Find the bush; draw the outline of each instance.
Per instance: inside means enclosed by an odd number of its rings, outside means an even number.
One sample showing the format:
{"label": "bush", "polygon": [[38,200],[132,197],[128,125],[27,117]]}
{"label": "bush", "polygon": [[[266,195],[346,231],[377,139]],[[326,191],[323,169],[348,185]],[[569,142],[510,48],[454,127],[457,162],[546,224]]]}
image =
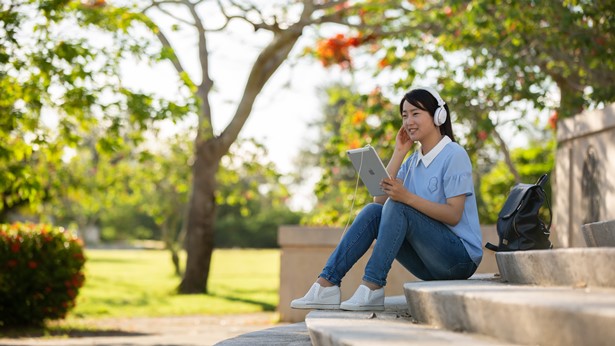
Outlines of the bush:
{"label": "bush", "polygon": [[75,299],[84,281],[82,270],[85,260],[81,241],[62,228],[54,227],[44,224],[31,224],[15,223],[13,224],[0,224],[0,326],[41,326],[47,319],[63,319],[69,310],[75,306]]}

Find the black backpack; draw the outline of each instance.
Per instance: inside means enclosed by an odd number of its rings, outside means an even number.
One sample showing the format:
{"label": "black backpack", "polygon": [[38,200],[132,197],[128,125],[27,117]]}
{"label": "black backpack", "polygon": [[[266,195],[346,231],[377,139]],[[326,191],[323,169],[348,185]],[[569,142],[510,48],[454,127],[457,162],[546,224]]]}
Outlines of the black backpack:
{"label": "black backpack", "polygon": [[[548,178],[548,174],[543,174],[535,184],[526,184],[520,183],[513,186],[499,214],[496,226],[499,238],[499,242],[498,246],[488,243],[484,244],[486,248],[495,251],[509,251],[551,249],[552,245],[549,239],[552,215],[551,208],[547,197],[543,187]],[[549,211],[549,221],[547,225],[540,217],[539,212],[545,201]]]}

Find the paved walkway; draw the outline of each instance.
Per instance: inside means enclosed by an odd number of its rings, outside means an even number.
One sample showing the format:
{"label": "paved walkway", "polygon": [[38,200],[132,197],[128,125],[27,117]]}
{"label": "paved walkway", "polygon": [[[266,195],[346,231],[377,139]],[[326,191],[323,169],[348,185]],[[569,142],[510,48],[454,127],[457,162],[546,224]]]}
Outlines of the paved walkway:
{"label": "paved walkway", "polygon": [[60,337],[0,338],[0,345],[66,346],[79,345],[174,345],[178,346],[195,345],[213,345],[221,341],[247,333],[287,325],[273,322],[276,316],[273,312],[238,315],[165,317],[157,318],[131,318],[84,320],[83,324],[96,330],[91,332],[81,332],[68,338]]}

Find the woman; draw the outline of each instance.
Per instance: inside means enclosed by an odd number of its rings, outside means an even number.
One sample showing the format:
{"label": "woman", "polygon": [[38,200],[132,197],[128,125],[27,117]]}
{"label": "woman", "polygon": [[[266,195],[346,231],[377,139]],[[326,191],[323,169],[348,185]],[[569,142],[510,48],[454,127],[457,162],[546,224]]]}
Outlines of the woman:
{"label": "woman", "polygon": [[[394,258],[420,280],[440,280],[467,279],[475,272],[482,258],[482,242],[472,176],[472,166],[466,151],[455,142],[448,107],[437,92],[433,88],[422,87],[409,91],[400,102],[400,111],[403,123],[397,134],[394,152],[387,166],[387,170],[392,178],[384,178],[380,184],[386,195],[377,197],[360,212],[328,260],[322,272],[305,296],[292,301],[291,307],[305,309],[383,310],[386,279]],[[376,238],[374,249],[365,269],[362,283],[350,299],[340,304],[340,285],[343,277],[370,247]],[[403,161],[415,142],[421,143],[419,149]]]}

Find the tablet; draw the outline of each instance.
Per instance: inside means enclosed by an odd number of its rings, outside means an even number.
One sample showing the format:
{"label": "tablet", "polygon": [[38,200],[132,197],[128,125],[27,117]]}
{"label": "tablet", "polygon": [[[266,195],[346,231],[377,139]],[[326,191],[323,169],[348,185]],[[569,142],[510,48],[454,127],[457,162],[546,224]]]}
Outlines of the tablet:
{"label": "tablet", "polygon": [[372,196],[380,196],[385,195],[384,191],[380,188],[380,181],[385,178],[390,177],[384,165],[373,147],[369,145],[365,147],[351,150],[347,150],[347,154],[352,162],[355,169],[358,173],[362,181]]}

